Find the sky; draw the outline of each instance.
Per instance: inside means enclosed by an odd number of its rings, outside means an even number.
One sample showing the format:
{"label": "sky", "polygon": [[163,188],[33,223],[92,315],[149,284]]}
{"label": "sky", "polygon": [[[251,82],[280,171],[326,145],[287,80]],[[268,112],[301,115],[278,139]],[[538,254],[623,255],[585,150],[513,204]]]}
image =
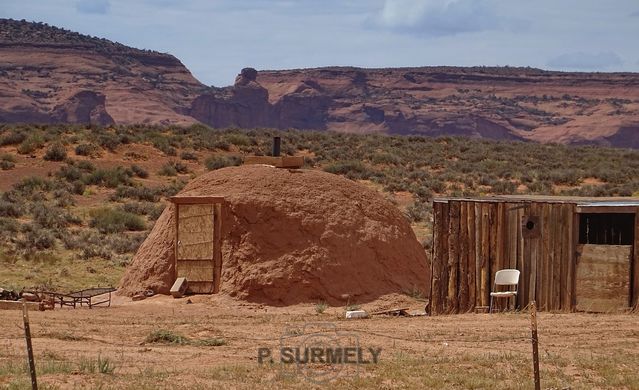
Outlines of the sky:
{"label": "sky", "polygon": [[93,36],[102,37],[134,47],[170,53],[179,58],[200,81],[208,85],[223,86],[230,85],[241,68],[284,69],[327,66],[393,67],[446,65],[457,66],[527,66],[545,69],[575,71],[639,71],[639,0],[301,0],[0,0],[0,17],[43,22]]}

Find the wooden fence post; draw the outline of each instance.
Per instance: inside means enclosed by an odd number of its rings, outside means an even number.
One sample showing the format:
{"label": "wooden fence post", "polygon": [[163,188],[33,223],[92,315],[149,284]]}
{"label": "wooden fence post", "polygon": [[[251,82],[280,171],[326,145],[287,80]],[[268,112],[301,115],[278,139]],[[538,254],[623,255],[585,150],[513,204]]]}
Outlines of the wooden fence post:
{"label": "wooden fence post", "polygon": [[530,302],[531,327],[532,339],[533,364],[534,374],[535,390],[541,390],[540,380],[539,363],[538,342],[537,321],[536,313],[537,314],[536,306],[536,302],[534,300]]}
{"label": "wooden fence post", "polygon": [[23,319],[25,335],[28,356],[29,368],[31,380],[32,390],[37,390],[38,388],[37,383],[35,362],[34,360],[30,329],[28,313],[28,309],[25,300],[23,300]]}

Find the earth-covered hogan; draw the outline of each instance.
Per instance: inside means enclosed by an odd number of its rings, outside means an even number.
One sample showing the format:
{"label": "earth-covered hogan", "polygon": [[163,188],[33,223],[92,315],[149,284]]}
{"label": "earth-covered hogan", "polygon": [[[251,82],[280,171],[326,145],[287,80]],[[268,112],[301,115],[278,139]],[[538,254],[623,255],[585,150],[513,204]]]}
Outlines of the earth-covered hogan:
{"label": "earth-covered hogan", "polygon": [[[405,217],[390,201],[374,190],[340,176],[312,169],[290,170],[258,165],[247,165],[239,167],[226,167],[200,176],[187,185],[178,197],[224,196],[224,206],[221,219],[222,257],[221,292],[246,300],[274,305],[287,305],[305,302],[326,302],[332,304],[370,301],[386,294],[413,291],[425,295],[429,288],[429,270],[425,253]],[[147,290],[167,294],[175,278],[175,205],[169,205],[135,256],[120,285],[120,292],[131,295]],[[189,239],[185,233],[182,243]]]}
{"label": "earth-covered hogan", "polygon": [[117,285],[132,257],[146,237],[167,203],[166,199],[178,193],[187,182],[209,171],[240,164],[244,155],[265,155],[270,153],[273,135],[281,136],[283,155],[305,155],[306,168],[338,174],[377,191],[400,209],[410,222],[417,238],[430,253],[432,212],[430,202],[434,196],[478,196],[490,194],[527,194],[589,196],[632,196],[639,192],[639,151],[585,146],[573,147],[516,142],[498,142],[449,137],[440,138],[345,134],[329,132],[230,129],[218,130],[199,125],[184,128],[152,126],[61,126],[1,125],[0,130],[0,222],[2,246],[0,257],[4,271],[0,277],[0,285],[8,287],[48,286],[72,289],[94,284]]}

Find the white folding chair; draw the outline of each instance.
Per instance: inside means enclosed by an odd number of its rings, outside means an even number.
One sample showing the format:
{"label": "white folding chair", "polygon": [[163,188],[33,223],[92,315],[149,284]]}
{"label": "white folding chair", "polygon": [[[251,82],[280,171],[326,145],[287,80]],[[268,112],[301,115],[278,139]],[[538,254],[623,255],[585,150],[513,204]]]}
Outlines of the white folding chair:
{"label": "white folding chair", "polygon": [[[508,299],[517,296],[520,271],[516,269],[504,269],[496,272],[494,281],[494,285],[493,290],[490,294],[490,304],[489,313],[492,313],[493,303],[494,298],[504,298]],[[508,291],[495,291],[497,286],[508,286]],[[514,291],[511,289],[514,285]]]}

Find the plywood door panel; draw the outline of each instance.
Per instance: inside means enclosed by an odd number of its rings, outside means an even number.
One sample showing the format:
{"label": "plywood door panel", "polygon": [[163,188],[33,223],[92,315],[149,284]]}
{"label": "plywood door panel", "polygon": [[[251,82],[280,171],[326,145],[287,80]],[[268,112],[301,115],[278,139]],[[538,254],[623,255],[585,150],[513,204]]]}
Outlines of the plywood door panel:
{"label": "plywood door panel", "polygon": [[587,244],[580,247],[580,257],[577,264],[576,281],[576,309],[580,311],[599,312],[608,312],[627,309],[629,305],[629,283],[630,259],[632,251],[632,245],[593,245]]}
{"label": "plywood door panel", "polygon": [[179,206],[178,235],[178,239],[177,256],[178,260],[184,259],[197,260],[212,259],[214,251],[214,205],[210,204],[184,204]]}
{"label": "plywood door panel", "polygon": [[216,249],[215,240],[215,204],[178,204],[177,216],[176,277],[186,277],[189,285],[189,290],[194,293],[213,293],[215,289],[215,258],[214,254]]}

